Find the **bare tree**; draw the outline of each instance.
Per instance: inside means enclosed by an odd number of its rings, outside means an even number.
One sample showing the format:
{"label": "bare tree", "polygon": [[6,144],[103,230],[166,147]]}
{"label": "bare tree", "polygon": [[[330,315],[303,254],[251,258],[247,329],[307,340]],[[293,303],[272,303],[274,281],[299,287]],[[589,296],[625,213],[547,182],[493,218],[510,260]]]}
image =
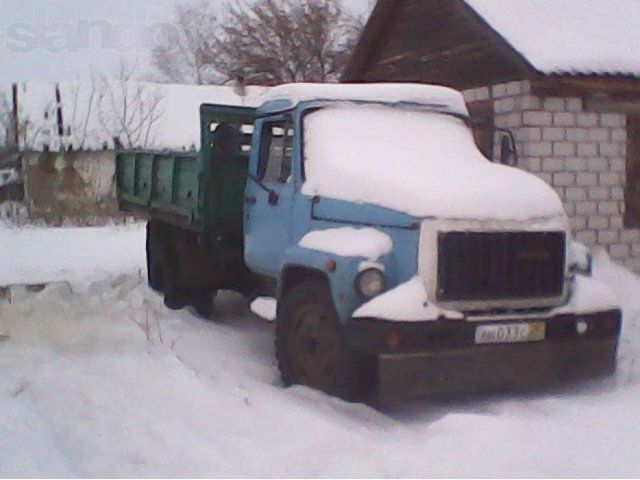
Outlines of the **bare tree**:
{"label": "bare tree", "polygon": [[101,136],[100,127],[95,120],[97,114],[96,110],[100,107],[99,102],[99,92],[102,80],[92,73],[90,83],[82,82],[76,82],[69,84],[68,96],[66,96],[67,104],[64,105],[65,135],[69,136],[73,147],[79,150],[84,150],[86,147],[95,145],[89,145],[93,140]]}
{"label": "bare tree", "polygon": [[153,128],[162,114],[160,106],[162,98],[160,90],[151,84],[132,81],[135,67],[131,67],[121,64],[118,78],[114,80],[109,80],[103,77],[97,95],[98,115],[100,124],[105,131],[109,132],[112,138],[117,139],[124,148],[141,147],[148,147],[153,140]]}
{"label": "bare tree", "polygon": [[18,92],[17,125],[13,124],[13,128],[17,128],[17,139],[18,143],[16,147],[23,150],[37,149],[49,146],[54,138],[54,122],[56,111],[55,90],[53,85],[42,92],[46,98],[49,93],[51,95],[49,99],[41,104],[41,110],[37,111],[24,108],[22,99],[26,97],[29,93],[30,89],[28,84],[18,86]]}
{"label": "bare tree", "polygon": [[302,2],[295,0],[258,0],[245,6],[237,3],[229,8],[222,27],[223,35],[215,40],[211,52],[211,61],[227,81],[240,77],[247,83],[272,85],[287,82],[305,81],[322,82],[337,81],[346,65],[351,50],[362,27],[362,22],[346,14],[339,0],[309,0]]}
{"label": "bare tree", "polygon": [[173,24],[174,29],[165,30],[164,42],[152,50],[152,62],[159,74],[158,80],[165,82],[188,84],[206,84],[219,83],[221,78],[213,69],[211,64],[206,58],[206,52],[210,52],[213,39],[219,32],[217,17],[212,9],[212,3],[205,0],[191,0],[176,6],[175,17]]}
{"label": "bare tree", "polygon": [[8,93],[4,90],[0,88],[0,147],[11,145],[13,132],[12,131],[12,111],[10,103],[8,99]]}
{"label": "bare tree", "polygon": [[328,82],[337,81],[346,65],[351,51],[363,26],[363,20],[347,15],[339,0],[255,0],[248,2],[229,4],[223,13],[216,15],[205,0],[192,0],[177,7],[175,24],[181,34],[166,46],[156,48],[153,53],[154,64],[165,80],[181,83],[226,83],[239,80],[243,83],[270,85],[299,81]]}

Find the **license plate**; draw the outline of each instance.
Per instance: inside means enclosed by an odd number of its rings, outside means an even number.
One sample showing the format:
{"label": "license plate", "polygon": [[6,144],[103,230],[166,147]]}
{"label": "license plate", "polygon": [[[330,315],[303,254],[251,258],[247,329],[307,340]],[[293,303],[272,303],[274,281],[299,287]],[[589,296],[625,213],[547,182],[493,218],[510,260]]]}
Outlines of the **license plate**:
{"label": "license plate", "polygon": [[545,322],[534,322],[532,323],[492,324],[493,325],[477,325],[475,333],[475,344],[510,343],[542,341],[545,337]]}

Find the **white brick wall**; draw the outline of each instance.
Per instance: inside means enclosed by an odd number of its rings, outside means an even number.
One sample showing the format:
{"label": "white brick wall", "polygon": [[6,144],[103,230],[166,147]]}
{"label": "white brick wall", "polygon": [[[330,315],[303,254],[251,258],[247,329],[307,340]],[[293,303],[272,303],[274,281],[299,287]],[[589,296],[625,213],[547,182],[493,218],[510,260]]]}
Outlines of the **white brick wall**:
{"label": "white brick wall", "polygon": [[589,246],[600,246],[606,249],[612,258],[640,273],[640,229],[623,229],[626,138],[626,118],[624,114],[614,113],[597,113],[585,111],[581,98],[539,97],[532,95],[530,81],[519,81],[468,90],[464,94],[468,102],[493,99],[495,126],[510,128],[514,133],[520,158],[519,167],[531,172],[550,184],[562,198],[576,239]]}

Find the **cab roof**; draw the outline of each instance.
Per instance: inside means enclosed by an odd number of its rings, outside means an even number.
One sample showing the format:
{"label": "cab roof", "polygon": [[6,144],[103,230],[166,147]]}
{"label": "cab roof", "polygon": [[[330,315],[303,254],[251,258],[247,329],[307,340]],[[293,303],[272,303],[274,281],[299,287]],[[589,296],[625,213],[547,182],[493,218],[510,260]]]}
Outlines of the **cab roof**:
{"label": "cab roof", "polygon": [[429,106],[442,111],[468,116],[468,112],[462,93],[447,87],[423,84],[403,83],[324,84],[304,83],[294,83],[281,85],[270,89],[265,97],[263,105],[259,109],[258,114],[266,114],[295,108],[299,103],[311,101],[344,101],[386,103],[392,104],[401,103],[408,103]]}

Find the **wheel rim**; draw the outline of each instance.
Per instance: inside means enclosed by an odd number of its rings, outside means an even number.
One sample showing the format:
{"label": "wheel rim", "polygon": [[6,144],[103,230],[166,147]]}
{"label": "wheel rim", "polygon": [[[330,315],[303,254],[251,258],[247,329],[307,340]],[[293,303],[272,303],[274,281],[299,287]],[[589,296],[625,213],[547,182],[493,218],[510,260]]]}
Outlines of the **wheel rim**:
{"label": "wheel rim", "polygon": [[332,323],[329,312],[323,307],[319,305],[306,305],[299,309],[293,320],[288,342],[288,349],[295,376],[302,383],[329,389],[334,386],[339,362],[339,333]]}

